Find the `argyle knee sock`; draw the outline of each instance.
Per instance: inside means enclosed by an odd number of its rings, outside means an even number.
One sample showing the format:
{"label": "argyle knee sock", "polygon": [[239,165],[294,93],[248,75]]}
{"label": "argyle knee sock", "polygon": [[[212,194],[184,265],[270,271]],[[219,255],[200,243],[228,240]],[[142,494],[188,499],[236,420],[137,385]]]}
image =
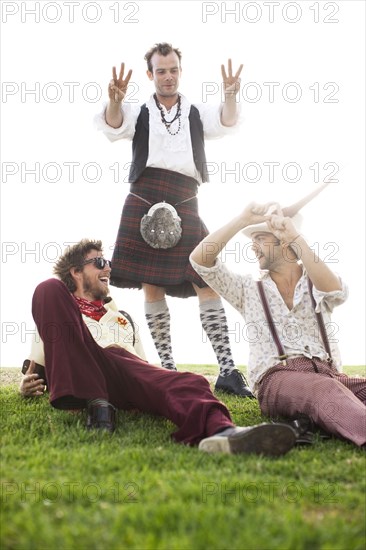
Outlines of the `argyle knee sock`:
{"label": "argyle knee sock", "polygon": [[233,360],[229,338],[227,320],[224,308],[220,299],[212,299],[204,302],[200,304],[200,317],[203,329],[204,329],[210,341],[216,355],[220,370],[220,376],[226,376],[232,372],[232,370],[236,368]]}
{"label": "argyle knee sock", "polygon": [[170,370],[177,370],[175,364],[172,354],[170,327],[170,313],[165,299],[159,301],[150,303],[145,301],[145,315],[153,341],[161,361],[161,366]]}

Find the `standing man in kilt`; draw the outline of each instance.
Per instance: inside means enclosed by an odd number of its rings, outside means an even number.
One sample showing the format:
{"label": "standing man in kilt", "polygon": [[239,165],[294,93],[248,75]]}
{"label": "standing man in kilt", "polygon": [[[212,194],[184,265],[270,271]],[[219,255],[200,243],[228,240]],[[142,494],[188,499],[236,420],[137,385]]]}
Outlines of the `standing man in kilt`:
{"label": "standing man in kilt", "polygon": [[[158,43],[146,53],[147,76],[154,83],[155,92],[142,107],[123,102],[132,71],[124,77],[124,62],[117,78],[116,67],[108,88],[109,102],[105,110],[97,119],[97,124],[110,140],[132,139],[132,162],[129,175],[130,191],[124,205],[112,260],[113,270],[111,284],[123,288],[143,288],[145,297],[145,316],[163,367],[176,371],[172,352],[170,332],[170,315],[165,295],[184,298],[198,294],[201,321],[216,354],[220,369],[215,389],[245,397],[253,397],[243,376],[234,364],[230,345],[226,315],[219,295],[211,289],[193,269],[189,261],[189,254],[209,232],[199,216],[197,194],[200,183],[208,181],[204,144],[204,138],[217,138],[231,132],[238,119],[236,96],[240,88],[241,65],[233,76],[231,60],[228,61],[228,75],[224,66],[221,67],[225,100],[219,105],[192,105],[178,90],[181,73],[181,52],[167,43]],[[150,222],[154,210],[166,220],[162,225],[161,219],[155,227],[144,234],[141,223],[142,218]],[[173,245],[159,241],[160,235],[173,236],[178,221],[179,234]],[[167,203],[169,209],[160,207]],[[149,235],[156,240],[149,242]]]}

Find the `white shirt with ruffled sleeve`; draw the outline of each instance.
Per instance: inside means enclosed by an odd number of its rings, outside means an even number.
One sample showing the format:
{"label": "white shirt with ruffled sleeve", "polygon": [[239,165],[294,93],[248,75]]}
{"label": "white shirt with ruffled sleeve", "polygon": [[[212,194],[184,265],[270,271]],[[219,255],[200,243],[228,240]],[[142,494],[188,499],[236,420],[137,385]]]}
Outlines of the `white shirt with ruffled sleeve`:
{"label": "white shirt with ruffled sleeve", "polygon": [[[181,95],[181,126],[178,133],[178,119],[170,127],[170,134],[161,120],[161,114],[152,95],[146,103],[149,113],[149,146],[148,157],[146,166],[171,170],[194,178],[201,182],[201,177],[195,165],[193,155],[190,131],[189,116],[191,104],[185,96]],[[97,129],[102,131],[111,142],[121,139],[133,140],[136,124],[141,107],[135,104],[127,103],[121,103],[121,109],[123,116],[123,124],[118,128],[113,128],[106,123],[105,116],[106,104],[102,111],[94,118]],[[221,120],[222,104],[194,104],[199,112],[203,127],[204,139],[216,139],[228,134],[232,134],[237,131],[239,124],[229,127],[222,125]],[[177,103],[168,111],[162,106],[166,121],[173,120],[177,110]],[[238,113],[240,108],[238,103]]]}

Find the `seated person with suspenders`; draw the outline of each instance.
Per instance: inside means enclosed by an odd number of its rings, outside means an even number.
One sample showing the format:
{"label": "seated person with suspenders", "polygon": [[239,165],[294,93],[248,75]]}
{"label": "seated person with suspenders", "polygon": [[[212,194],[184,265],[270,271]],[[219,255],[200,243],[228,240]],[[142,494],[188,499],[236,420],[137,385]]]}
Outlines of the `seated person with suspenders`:
{"label": "seated person with suspenders", "polygon": [[36,364],[44,366],[51,405],[56,408],[68,410],[87,409],[87,428],[114,432],[116,425],[116,409],[129,410],[133,409],[167,418],[178,427],[172,436],[175,441],[189,445],[198,445],[200,450],[208,452],[243,453],[252,453],[277,456],[288,452],[296,442],[296,431],[288,425],[280,423],[263,423],[256,426],[238,427],[233,424],[227,407],[214,396],[207,379],[194,373],[171,370],[150,364],[145,360],[137,336],[134,343],[133,327],[126,314],[122,314],[109,299],[109,282],[111,271],[111,262],[103,257],[101,241],[90,241],[85,239],[68,248],[55,264],[54,272],[57,277],[44,281],[37,286],[33,296],[32,311],[44,353],[43,359],[38,350],[32,350],[28,369],[19,389],[24,397],[41,396],[45,388],[45,379],[34,372]]}
{"label": "seated person with suspenders", "polygon": [[[366,378],[349,377],[339,371],[341,365],[339,352],[335,343],[328,341],[325,326],[330,322],[332,309],[345,301],[349,292],[342,280],[322,261],[314,254],[297,227],[296,217],[285,215],[276,203],[259,204],[251,203],[237,216],[224,226],[207,236],[193,251],[190,258],[193,267],[208,284],[242,314],[247,325],[255,325],[257,337],[249,341],[250,351],[248,368],[250,388],[258,398],[262,413],[274,417],[281,416],[293,418],[305,415],[320,428],[330,434],[349,440],[358,446],[365,448],[366,436],[365,420],[366,416]],[[226,245],[240,230],[253,241],[252,247],[259,265],[260,274],[257,282],[252,275],[231,272],[218,257]]]}

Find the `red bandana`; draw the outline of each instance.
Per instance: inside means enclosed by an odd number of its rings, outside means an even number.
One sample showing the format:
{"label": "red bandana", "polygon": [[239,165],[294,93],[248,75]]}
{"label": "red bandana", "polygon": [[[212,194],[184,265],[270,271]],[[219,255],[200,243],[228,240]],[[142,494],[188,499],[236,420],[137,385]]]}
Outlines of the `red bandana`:
{"label": "red bandana", "polygon": [[75,299],[82,314],[91,318],[97,321],[99,321],[101,318],[107,311],[104,306],[103,301],[99,300],[95,301],[91,301],[78,297],[74,296]]}

